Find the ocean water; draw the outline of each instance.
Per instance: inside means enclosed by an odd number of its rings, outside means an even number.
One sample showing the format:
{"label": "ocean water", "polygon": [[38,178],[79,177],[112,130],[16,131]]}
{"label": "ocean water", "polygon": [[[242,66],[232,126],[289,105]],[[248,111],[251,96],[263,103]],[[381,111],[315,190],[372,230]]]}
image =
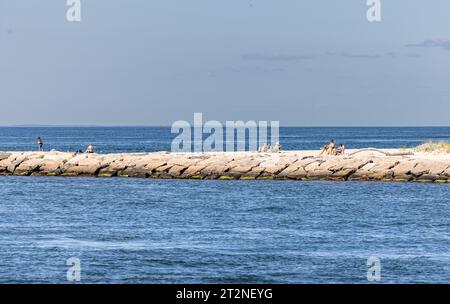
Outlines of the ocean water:
{"label": "ocean water", "polygon": [[88,283],[108,282],[123,283],[367,283],[367,259],[374,255],[381,260],[381,283],[450,282],[450,185],[431,184],[356,182],[240,181],[195,181],[114,178],[0,177],[0,282],[32,283],[66,283],[67,259],[75,256],[81,260],[81,282]]}
{"label": "ocean water", "polygon": [[[44,139],[46,150],[55,149],[61,151],[70,151],[85,150],[89,143],[93,144],[97,152],[101,153],[124,152],[137,152],[170,151],[172,141],[178,134],[172,134],[170,127],[0,127],[0,151],[13,151],[36,150],[36,140],[38,136]],[[359,148],[364,147],[387,148],[414,147],[428,140],[450,140],[450,127],[405,127],[401,128],[391,127],[370,127],[364,128],[352,127],[280,127],[280,139],[283,149],[290,150],[310,150],[319,149],[333,137],[337,143],[344,143],[347,148]]]}
{"label": "ocean water", "polygon": [[[375,182],[275,181],[213,181],[112,178],[14,177],[0,175],[0,283],[67,283],[67,259],[75,257],[81,260],[81,283],[119,283],[367,283],[367,259],[373,255],[381,260],[381,283],[450,283],[450,184],[391,183]],[[169,150],[173,135],[168,128],[0,128],[0,150],[34,150],[35,137],[42,136],[49,147],[64,151],[80,149],[86,143],[94,143],[100,152],[131,152]],[[331,136],[350,147],[387,147],[414,146],[429,139],[449,140],[450,128],[281,128],[281,142],[286,149],[317,149]]]}

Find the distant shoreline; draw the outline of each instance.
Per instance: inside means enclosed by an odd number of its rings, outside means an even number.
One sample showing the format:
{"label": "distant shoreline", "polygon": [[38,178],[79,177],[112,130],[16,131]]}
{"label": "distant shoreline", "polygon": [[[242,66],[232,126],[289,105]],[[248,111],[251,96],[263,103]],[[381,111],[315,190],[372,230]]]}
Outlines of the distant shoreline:
{"label": "distant shoreline", "polygon": [[[171,128],[171,125],[98,125],[94,124],[78,125],[54,125],[24,124],[20,124],[16,125],[0,125],[0,128]],[[406,125],[375,125],[359,126],[361,125],[337,126],[318,125],[306,126],[281,125],[280,128],[450,128],[450,125],[424,125],[420,126]]]}

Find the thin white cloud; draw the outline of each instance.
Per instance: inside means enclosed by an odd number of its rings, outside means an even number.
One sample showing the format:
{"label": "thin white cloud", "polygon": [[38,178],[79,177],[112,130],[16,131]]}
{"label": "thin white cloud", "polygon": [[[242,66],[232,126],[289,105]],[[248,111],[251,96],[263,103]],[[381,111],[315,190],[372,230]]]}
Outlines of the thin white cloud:
{"label": "thin white cloud", "polygon": [[343,57],[351,58],[364,59],[378,59],[383,57],[382,55],[378,54],[357,53],[349,53],[345,52],[340,55]]}
{"label": "thin white cloud", "polygon": [[408,44],[405,46],[409,47],[413,47],[432,48],[440,48],[446,50],[450,50],[450,40],[425,40],[425,41],[418,43]]}
{"label": "thin white cloud", "polygon": [[305,55],[274,55],[252,54],[246,54],[241,57],[245,60],[254,61],[279,62],[295,62],[313,59],[314,58],[313,56]]}

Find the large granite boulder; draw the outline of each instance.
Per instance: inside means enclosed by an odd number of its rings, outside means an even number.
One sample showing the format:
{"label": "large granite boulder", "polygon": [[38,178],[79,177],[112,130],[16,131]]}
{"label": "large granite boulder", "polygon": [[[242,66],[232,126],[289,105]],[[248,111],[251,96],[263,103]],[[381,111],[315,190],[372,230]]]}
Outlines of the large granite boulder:
{"label": "large granite boulder", "polygon": [[43,156],[41,157],[27,159],[22,162],[18,165],[17,166],[14,171],[13,171],[15,175],[30,175],[34,172],[39,170],[39,168],[44,162]]}
{"label": "large granite boulder", "polygon": [[102,158],[94,155],[90,156],[86,155],[78,155],[68,161],[63,168],[62,175],[68,176],[79,175],[96,175],[101,168]]}

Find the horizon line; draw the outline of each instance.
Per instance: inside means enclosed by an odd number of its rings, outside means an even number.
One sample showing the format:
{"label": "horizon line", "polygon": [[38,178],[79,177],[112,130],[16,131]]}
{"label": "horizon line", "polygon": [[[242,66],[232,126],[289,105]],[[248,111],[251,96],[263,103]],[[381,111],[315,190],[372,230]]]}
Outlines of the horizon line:
{"label": "horizon line", "polygon": [[[161,125],[157,124],[153,125],[122,125],[104,124],[106,125],[98,124],[13,124],[9,125],[0,125],[0,128],[66,128],[71,128],[75,127],[86,128],[96,128],[94,127],[103,128],[112,127],[119,128],[156,127],[171,128],[171,125]],[[280,125],[280,128],[343,128],[415,128],[450,127],[450,125]]]}

